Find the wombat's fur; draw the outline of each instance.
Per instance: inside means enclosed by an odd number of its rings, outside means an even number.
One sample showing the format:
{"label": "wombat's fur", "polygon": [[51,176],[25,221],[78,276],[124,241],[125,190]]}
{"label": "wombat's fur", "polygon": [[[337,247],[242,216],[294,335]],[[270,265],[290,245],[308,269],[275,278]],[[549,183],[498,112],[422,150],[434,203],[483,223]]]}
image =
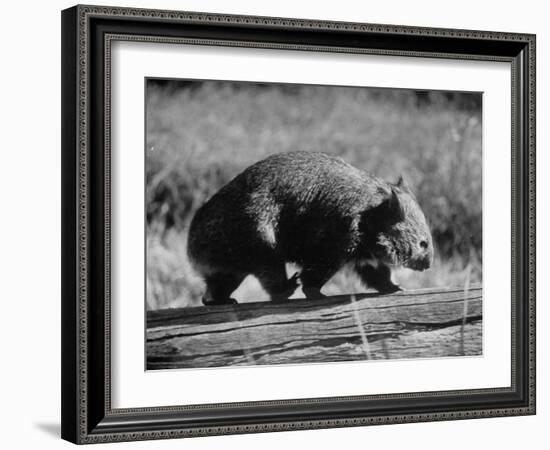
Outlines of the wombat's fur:
{"label": "wombat's fur", "polygon": [[188,254],[193,265],[205,279],[208,288],[202,302],[208,304],[234,303],[230,296],[248,274],[255,275],[273,299],[287,299],[298,287],[297,274],[287,280],[285,262],[292,262],[302,267],[299,276],[304,293],[309,298],[322,296],[320,288],[344,265],[351,265],[366,285],[386,294],[400,288],[391,282],[390,265],[401,265],[418,271],[430,267],[433,257],[432,237],[424,216],[413,195],[401,178],[397,184],[391,184],[353,167],[339,158],[320,153],[294,152],[271,156],[249,167],[221,189],[198,210],[189,228]]}

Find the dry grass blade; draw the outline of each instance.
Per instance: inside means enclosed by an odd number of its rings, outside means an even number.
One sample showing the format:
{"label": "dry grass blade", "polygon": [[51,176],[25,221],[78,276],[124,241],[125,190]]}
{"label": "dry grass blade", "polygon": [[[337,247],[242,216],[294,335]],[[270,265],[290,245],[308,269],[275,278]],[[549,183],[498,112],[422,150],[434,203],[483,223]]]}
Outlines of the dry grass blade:
{"label": "dry grass blade", "polygon": [[357,305],[356,296],[352,294],[350,297],[353,308],[354,319],[361,337],[362,345],[367,361],[368,360],[372,359],[369,345],[368,341],[359,313]]}
{"label": "dry grass blade", "polygon": [[468,308],[468,294],[470,287],[470,279],[471,267],[472,266],[468,265],[465,270],[466,274],[464,286],[463,314],[462,319],[461,329],[460,350],[460,355],[465,356],[465,328],[467,320]]}

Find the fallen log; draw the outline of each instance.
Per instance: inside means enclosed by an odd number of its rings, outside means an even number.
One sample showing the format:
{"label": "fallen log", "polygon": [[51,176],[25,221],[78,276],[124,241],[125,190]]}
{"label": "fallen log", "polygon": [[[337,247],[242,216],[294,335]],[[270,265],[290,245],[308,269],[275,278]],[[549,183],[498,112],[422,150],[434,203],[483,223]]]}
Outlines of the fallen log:
{"label": "fallen log", "polygon": [[317,300],[293,299],[280,303],[268,302],[148,311],[146,337],[147,369],[193,368],[244,365],[285,364],[376,359],[428,358],[453,356],[480,355],[482,351],[482,288],[475,286],[465,292],[461,289],[428,289],[395,293],[390,295],[362,294],[327,297]]}

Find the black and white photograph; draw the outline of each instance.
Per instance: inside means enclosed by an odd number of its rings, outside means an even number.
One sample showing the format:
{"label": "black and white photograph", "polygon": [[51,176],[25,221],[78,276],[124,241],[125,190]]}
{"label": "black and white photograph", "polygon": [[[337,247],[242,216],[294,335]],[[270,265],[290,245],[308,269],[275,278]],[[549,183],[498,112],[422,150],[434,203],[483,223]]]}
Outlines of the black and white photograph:
{"label": "black and white photograph", "polygon": [[475,356],[482,355],[482,92],[430,91],[368,87],[148,78],[145,82],[146,254],[146,370]]}
{"label": "black and white photograph", "polygon": [[[15,289],[38,288],[32,304],[7,294],[7,304],[22,304],[22,314],[8,314],[9,349],[23,358],[6,357],[20,381],[39,372],[39,380],[13,396],[13,409],[27,410],[25,392],[39,386],[32,396],[43,400],[57,390],[61,395],[60,437],[74,444],[129,442],[191,438],[190,445],[212,439],[226,447],[334,447],[345,441],[387,446],[390,425],[391,440],[410,448],[465,448],[473,443],[516,449],[538,439],[542,430],[536,379],[544,360],[537,359],[536,340],[544,339],[544,327],[536,327],[537,301],[536,176],[536,112],[541,90],[536,82],[543,21],[528,5],[497,17],[492,6],[472,3],[443,15],[435,3],[421,7],[399,0],[399,7],[373,4],[346,12],[344,4],[297,5],[303,9],[285,12],[280,3],[232,11],[235,5],[139,5],[65,5],[60,15],[61,85],[45,72],[46,84],[61,97],[38,104],[59,107],[31,126],[28,104],[14,84],[5,84],[19,106],[6,109],[25,123],[7,133],[6,155],[24,158],[7,173],[7,196],[30,214],[6,216],[17,229],[28,230],[23,241],[5,232],[18,257],[6,260],[24,270],[25,278],[7,278]],[[57,116],[61,157],[56,172],[23,152],[30,137],[47,136]],[[42,230],[60,224],[61,264],[39,263],[32,275],[24,243],[53,241]],[[29,169],[32,180],[59,178],[60,209],[56,222],[43,213],[52,206],[42,195],[47,182],[25,184]],[[47,416],[39,403],[31,407],[39,440],[59,417],[59,401]],[[61,276],[47,276],[60,287],[61,308],[45,303],[43,274],[58,269]],[[32,436],[22,414],[11,431],[15,439]],[[35,79],[37,72],[18,59]],[[41,139],[36,155],[46,154]],[[57,342],[58,358],[48,351]]]}

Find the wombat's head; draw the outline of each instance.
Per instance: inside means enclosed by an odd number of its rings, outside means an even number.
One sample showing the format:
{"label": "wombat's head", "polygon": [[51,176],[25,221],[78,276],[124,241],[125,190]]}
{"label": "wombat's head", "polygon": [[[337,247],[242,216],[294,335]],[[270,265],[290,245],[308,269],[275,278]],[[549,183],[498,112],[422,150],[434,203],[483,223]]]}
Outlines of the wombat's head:
{"label": "wombat's head", "polygon": [[386,264],[401,265],[414,270],[425,270],[431,266],[434,253],[431,234],[425,217],[413,194],[401,176],[399,181],[391,186],[382,203],[369,213],[369,221],[376,226],[373,252],[375,257]]}

